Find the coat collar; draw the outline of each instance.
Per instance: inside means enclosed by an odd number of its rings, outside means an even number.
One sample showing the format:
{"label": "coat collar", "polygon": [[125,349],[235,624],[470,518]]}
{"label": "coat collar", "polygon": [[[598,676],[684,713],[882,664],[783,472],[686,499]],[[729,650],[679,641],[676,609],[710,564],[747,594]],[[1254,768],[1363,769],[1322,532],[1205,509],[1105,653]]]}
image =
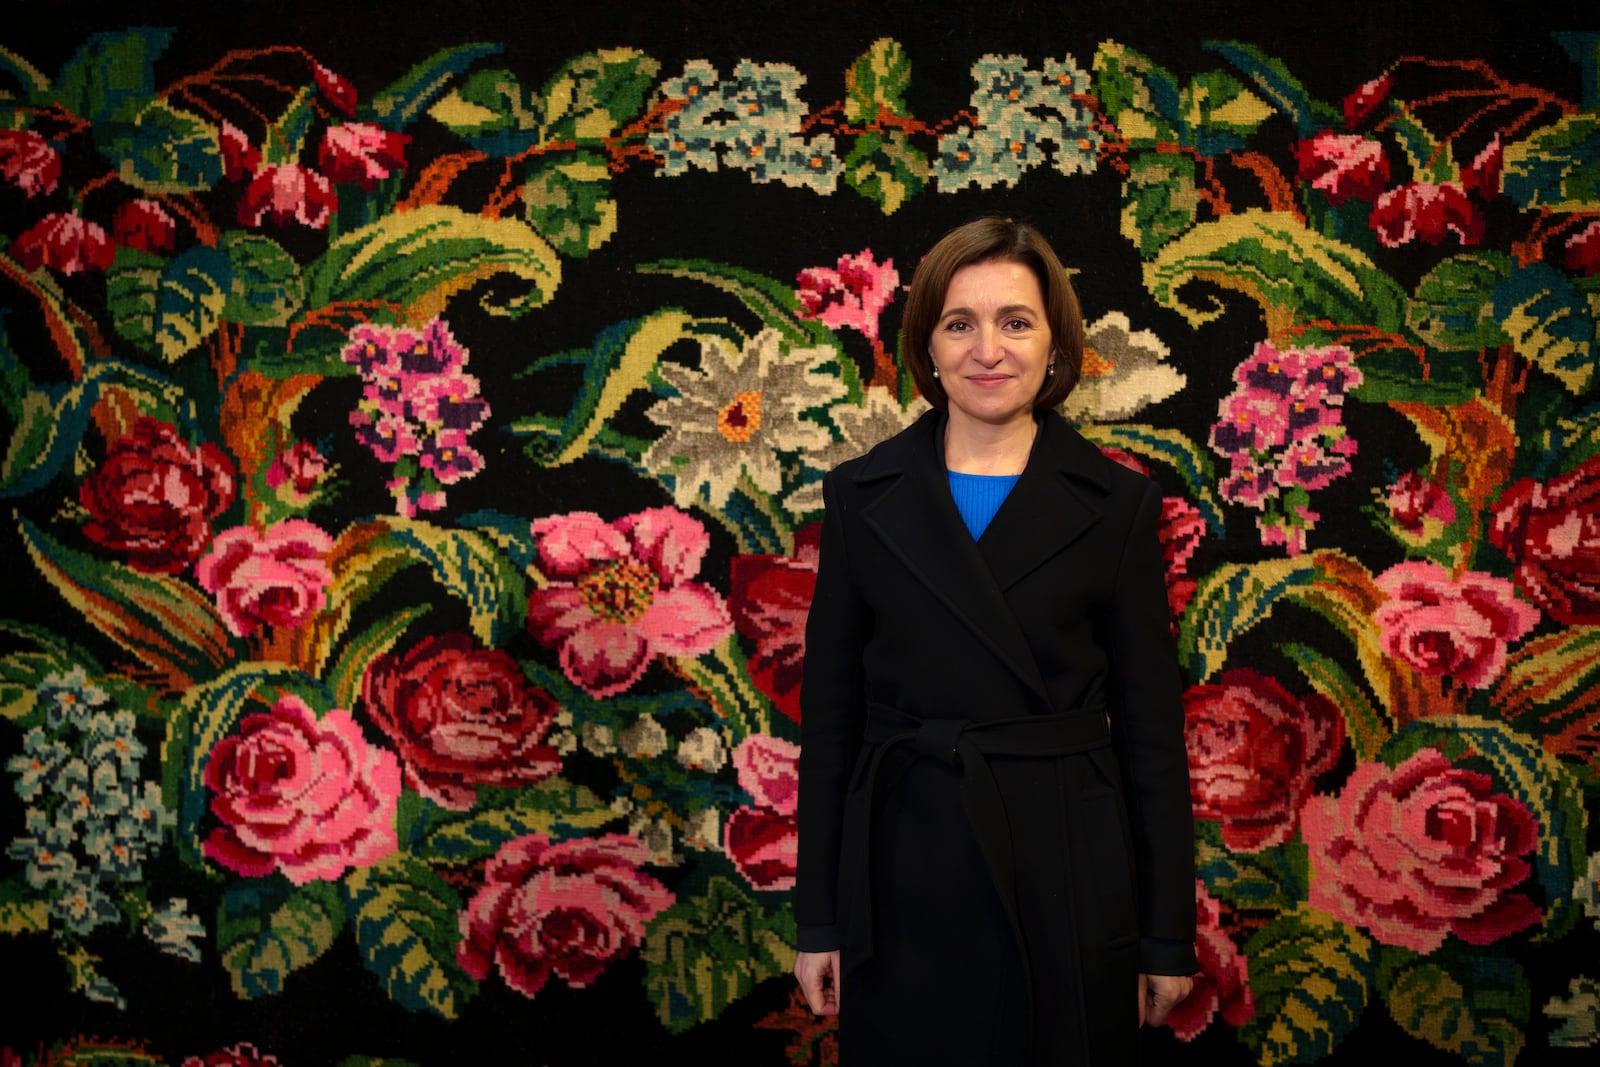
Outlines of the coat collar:
{"label": "coat collar", "polygon": [[1101,517],[1101,501],[1109,487],[1106,458],[1056,414],[1045,412],[1024,472],[980,540],[974,543],[951,498],[943,455],[946,415],[932,410],[905,431],[871,451],[853,478],[858,484],[887,483],[862,510],[863,520],[929,589],[1048,706],[1050,699],[1027,637],[1006,600],[1006,591],[1076,540]]}

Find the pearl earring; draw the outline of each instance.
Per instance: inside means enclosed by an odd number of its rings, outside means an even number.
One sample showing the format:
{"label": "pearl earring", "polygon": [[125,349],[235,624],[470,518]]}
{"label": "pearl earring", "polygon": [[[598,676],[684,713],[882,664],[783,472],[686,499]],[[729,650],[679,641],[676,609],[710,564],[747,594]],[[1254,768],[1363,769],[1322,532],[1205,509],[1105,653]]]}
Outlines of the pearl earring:
{"label": "pearl earring", "polygon": [[1054,371],[1054,363],[1053,361],[1047,365],[1047,376],[1053,375]]}
{"label": "pearl earring", "polygon": [[940,377],[938,368],[936,366],[932,368],[932,377],[936,379]]}

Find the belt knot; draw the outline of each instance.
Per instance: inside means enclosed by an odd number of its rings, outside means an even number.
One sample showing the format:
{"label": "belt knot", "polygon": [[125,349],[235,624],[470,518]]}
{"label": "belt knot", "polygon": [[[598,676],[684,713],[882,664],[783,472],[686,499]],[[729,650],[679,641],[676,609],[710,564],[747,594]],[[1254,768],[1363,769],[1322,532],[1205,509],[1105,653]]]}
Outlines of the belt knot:
{"label": "belt knot", "polygon": [[919,755],[954,765],[959,762],[957,747],[962,732],[970,723],[970,719],[928,718],[921,721],[912,743],[914,751]]}

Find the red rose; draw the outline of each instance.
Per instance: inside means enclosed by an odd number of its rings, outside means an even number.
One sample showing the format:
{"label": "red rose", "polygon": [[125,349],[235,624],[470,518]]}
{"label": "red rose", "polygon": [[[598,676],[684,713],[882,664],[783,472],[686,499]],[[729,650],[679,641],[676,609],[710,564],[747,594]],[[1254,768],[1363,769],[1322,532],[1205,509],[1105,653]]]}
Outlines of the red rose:
{"label": "red rose", "polygon": [[1338,205],[1353,197],[1369,201],[1376,200],[1389,180],[1389,168],[1382,144],[1358,135],[1346,135],[1324,131],[1297,145],[1298,177],[1324,193],[1331,205]]}
{"label": "red rose", "polygon": [[1222,841],[1236,852],[1253,852],[1288,841],[1297,827],[1300,810],[1310,795],[1315,778],[1335,766],[1344,742],[1344,723],[1336,705],[1315,693],[1297,700],[1272,679],[1245,668],[1226,671],[1214,683],[1191,687],[1184,695],[1193,808],[1197,817],[1222,820]]}
{"label": "red rose", "polygon": [[1462,186],[1455,183],[1414,182],[1383,193],[1370,214],[1369,223],[1383,244],[1389,247],[1397,247],[1416,239],[1431,245],[1437,245],[1453,232],[1464,247],[1477,244],[1484,234],[1485,219],[1479,206],[1469,199]]}
{"label": "red rose", "polygon": [[10,247],[10,254],[30,271],[48,267],[69,275],[82,271],[108,269],[114,260],[115,250],[103,228],[73,213],[54,213],[46,216],[16,239]]}
{"label": "red rose", "polygon": [[1170,1011],[1166,1023],[1180,1040],[1191,1041],[1201,1033],[1219,1013],[1228,1024],[1237,1027],[1251,1020],[1255,1013],[1252,990],[1248,982],[1248,960],[1235,947],[1221,926],[1221,906],[1206,890],[1203,882],[1196,880],[1197,925],[1195,947],[1200,968],[1190,994]]}
{"label": "red rose", "polygon": [[770,808],[746,806],[734,810],[728,817],[724,830],[724,850],[743,876],[757,889],[775,891],[792,889],[796,883],[798,823],[793,814],[782,814]]}
{"label": "red rose", "polygon": [[1462,186],[1469,192],[1486,201],[1492,199],[1499,194],[1504,160],[1504,148],[1498,134],[1473,159],[1470,164],[1462,169],[1461,176]]}
{"label": "red rose", "polygon": [[112,444],[100,466],[87,477],[80,488],[80,501],[91,516],[83,531],[91,541],[127,556],[131,567],[148,572],[179,573],[202,554],[212,538],[211,521],[228,508],[235,495],[235,472],[227,456],[213,445],[189,446],[171,425],[147,417],[139,420],[132,431]]}
{"label": "red rose", "polygon": [[1158,534],[1165,566],[1165,577],[1173,632],[1176,633],[1178,622],[1197,589],[1198,582],[1188,577],[1188,566],[1205,532],[1205,522],[1198,509],[1180,497],[1163,497],[1162,512]]}
{"label": "red rose", "polygon": [[188,1056],[182,1062],[181,1067],[279,1067],[279,1061],[274,1055],[261,1053],[254,1045],[247,1042],[242,1042],[233,1046],[217,1050],[203,1056]]}
{"label": "red rose", "polygon": [[1393,769],[1377,762],[1358,765],[1339,797],[1317,797],[1306,806],[1301,823],[1313,873],[1309,904],[1350,925],[1365,929],[1381,942],[1427,953],[1437,950],[1450,933],[1473,945],[1484,945],[1541,922],[1541,910],[1527,895],[1510,891],[1525,881],[1531,869],[1527,857],[1538,845],[1538,825],[1522,802],[1495,791],[1487,775],[1454,767],[1438,750],[1423,749]]}
{"label": "red rose", "polygon": [[646,923],[674,902],[673,894],[653,877],[637,869],[651,857],[649,847],[634,837],[616,834],[552,843],[545,834],[533,834],[508,841],[487,865],[484,885],[458,917],[462,937],[456,959],[469,975],[483,980],[493,965],[510,988],[532,998],[554,973],[576,988],[590,985],[612,961],[633,952],[643,940]]}
{"label": "red rose", "polygon": [[55,190],[61,173],[61,158],[45,138],[31,130],[0,130],[0,172],[7,181],[14,182],[31,197],[39,193],[49,194]]}
{"label": "red rose", "polygon": [[729,606],[735,628],[742,636],[755,642],[756,648],[749,661],[752,681],[780,712],[794,722],[800,722],[799,692],[805,647],[805,622],[816,584],[820,525],[813,525],[796,532],[794,557],[767,555],[734,557],[730,565],[731,584]]}
{"label": "red rose", "polygon": [[244,132],[225,120],[221,123],[219,144],[224,164],[225,178],[234,181],[252,177],[261,164],[261,150],[252,146]]}
{"label": "red rose", "polygon": [[1495,506],[1488,537],[1515,563],[1514,579],[1518,588],[1557,621],[1571,625],[1600,625],[1600,457],[1594,457],[1546,483],[1524,478],[1504,491]]}
{"label": "red rose", "polygon": [[560,770],[560,755],[543,741],[559,709],[551,695],[529,683],[516,661],[503,651],[480,648],[464,633],[429,636],[404,654],[389,653],[374,661],[365,678],[362,695],[369,715],[392,742],[402,758],[406,782],[419,793],[452,810],[469,810],[476,799],[475,785],[510,786],[531,784]]}

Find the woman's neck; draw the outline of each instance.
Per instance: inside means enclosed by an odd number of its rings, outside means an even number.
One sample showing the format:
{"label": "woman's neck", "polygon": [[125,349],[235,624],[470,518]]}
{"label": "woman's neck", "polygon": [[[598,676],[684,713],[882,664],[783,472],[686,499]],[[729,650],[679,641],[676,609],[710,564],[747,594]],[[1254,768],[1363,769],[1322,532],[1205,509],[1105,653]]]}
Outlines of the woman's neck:
{"label": "woman's neck", "polygon": [[998,425],[951,416],[946,422],[944,442],[944,457],[947,470],[959,473],[987,475],[1018,475],[1025,469],[1038,426],[1037,421],[1029,414]]}

